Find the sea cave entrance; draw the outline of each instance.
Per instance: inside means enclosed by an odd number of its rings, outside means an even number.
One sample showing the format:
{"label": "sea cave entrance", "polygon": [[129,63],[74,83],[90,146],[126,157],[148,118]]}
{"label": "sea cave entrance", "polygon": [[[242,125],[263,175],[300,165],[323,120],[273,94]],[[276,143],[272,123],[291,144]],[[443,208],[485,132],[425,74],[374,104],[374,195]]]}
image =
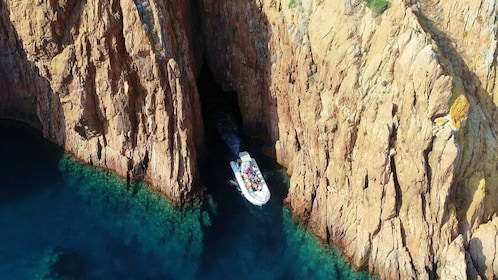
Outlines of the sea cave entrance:
{"label": "sea cave entrance", "polygon": [[248,151],[257,161],[272,192],[272,203],[281,206],[288,190],[288,180],[282,167],[277,164],[274,158],[264,152],[263,142],[244,133],[242,117],[238,103],[237,91],[224,91],[222,87],[214,78],[208,64],[204,61],[201,71],[197,79],[197,85],[201,102],[205,134],[205,150],[199,161],[199,166],[201,181],[213,198],[219,202],[234,201],[245,202],[238,191],[232,192],[238,188],[233,172],[228,163],[237,158],[240,151]]}
{"label": "sea cave entrance", "polygon": [[236,157],[241,148],[243,135],[242,118],[238,104],[237,93],[234,91],[223,91],[221,85],[214,80],[212,72],[207,63],[204,61],[201,71],[197,80],[197,85],[201,101],[207,149],[212,148],[220,142],[225,144],[231,154],[232,157]]}

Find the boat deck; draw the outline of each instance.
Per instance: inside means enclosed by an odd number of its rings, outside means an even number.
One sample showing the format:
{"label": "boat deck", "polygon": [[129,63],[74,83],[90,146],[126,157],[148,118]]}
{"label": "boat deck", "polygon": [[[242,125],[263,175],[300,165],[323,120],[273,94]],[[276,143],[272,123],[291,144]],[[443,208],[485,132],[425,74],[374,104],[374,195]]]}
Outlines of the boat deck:
{"label": "boat deck", "polygon": [[270,193],[268,187],[260,170],[255,160],[249,156],[248,152],[241,152],[240,157],[236,162],[232,161],[230,164],[243,194],[247,200],[256,205],[262,205],[269,201],[270,197]]}

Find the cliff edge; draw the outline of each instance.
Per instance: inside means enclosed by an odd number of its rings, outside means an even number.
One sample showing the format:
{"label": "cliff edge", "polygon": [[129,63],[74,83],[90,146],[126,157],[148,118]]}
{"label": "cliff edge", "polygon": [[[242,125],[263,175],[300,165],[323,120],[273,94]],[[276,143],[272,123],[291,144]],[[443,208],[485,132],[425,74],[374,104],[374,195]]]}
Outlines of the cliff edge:
{"label": "cliff edge", "polygon": [[[175,202],[183,203],[196,194],[196,155],[203,142],[203,127],[195,79],[200,59],[193,22],[198,21],[203,29],[202,49],[213,75],[225,89],[236,91],[246,133],[264,138],[271,152],[287,169],[290,179],[288,202],[296,215],[319,237],[340,247],[355,266],[368,269],[384,279],[451,278],[492,279],[498,276],[497,238],[498,234],[497,101],[496,75],[497,41],[496,2],[487,0],[469,1],[393,0],[383,14],[374,13],[360,0],[329,1],[317,0],[199,0],[194,3],[179,0],[109,1],[23,1],[0,1],[0,118],[19,119],[41,129],[45,136],[86,162],[113,170],[130,179],[143,178]],[[191,12],[198,8],[200,19]]]}
{"label": "cliff edge", "polygon": [[295,215],[299,217],[322,239],[338,245],[357,267],[367,268],[384,279],[435,278],[477,278],[490,279],[497,276],[496,249],[497,173],[496,75],[497,37],[496,9],[494,1],[391,1],[389,8],[381,14],[374,14],[361,0],[327,1],[314,0],[222,1],[204,0],[204,29],[214,31],[206,34],[212,64],[222,65],[215,74],[227,89],[237,89],[245,130],[268,138],[277,160],[289,169],[290,187],[288,199]]}
{"label": "cliff edge", "polygon": [[195,188],[197,151],[203,140],[203,126],[194,74],[196,67],[193,47],[190,3],[182,1],[88,1],[65,0],[61,1],[1,1],[0,6],[0,99],[0,118],[19,119],[41,129],[46,138],[56,143],[85,162],[115,171],[120,175],[131,180],[144,179],[174,202],[182,203],[190,199],[196,192]]}

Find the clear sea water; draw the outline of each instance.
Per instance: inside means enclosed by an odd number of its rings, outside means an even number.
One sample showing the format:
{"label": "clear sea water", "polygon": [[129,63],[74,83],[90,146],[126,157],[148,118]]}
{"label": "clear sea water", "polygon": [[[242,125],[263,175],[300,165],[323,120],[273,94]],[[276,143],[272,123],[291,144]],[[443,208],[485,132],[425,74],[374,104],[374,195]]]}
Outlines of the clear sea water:
{"label": "clear sea water", "polygon": [[272,160],[258,153],[259,163],[267,178],[273,195],[270,203],[263,207],[253,206],[246,202],[231,180],[233,176],[229,167],[230,151],[221,144],[213,144],[201,163],[201,175],[210,195],[206,201],[188,209],[178,209],[141,184],[129,186],[121,179],[109,173],[79,163],[43,139],[35,132],[7,122],[0,122],[0,250],[0,279],[371,279],[367,272],[354,272],[335,250],[320,245],[308,232],[293,221],[289,211],[282,203],[287,191],[286,179],[281,170]]}

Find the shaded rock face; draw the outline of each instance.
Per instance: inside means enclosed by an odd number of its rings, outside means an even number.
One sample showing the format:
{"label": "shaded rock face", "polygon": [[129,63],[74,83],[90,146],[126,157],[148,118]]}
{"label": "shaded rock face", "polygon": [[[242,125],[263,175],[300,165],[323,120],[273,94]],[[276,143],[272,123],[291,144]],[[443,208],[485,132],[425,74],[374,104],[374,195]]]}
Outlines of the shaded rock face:
{"label": "shaded rock face", "polygon": [[373,15],[361,0],[331,1],[298,0],[294,1],[265,0],[243,1],[224,1],[202,0],[201,5],[208,57],[216,78],[228,90],[236,90],[246,133],[266,137],[278,161],[287,167],[291,179],[288,200],[295,214],[307,223],[311,230],[324,240],[338,245],[357,267],[364,267],[386,279],[449,277],[492,278],[498,274],[495,245],[497,232],[495,217],[498,205],[497,181],[496,66],[496,11],[494,1],[391,1],[390,8],[380,15]]}
{"label": "shaded rock face", "polygon": [[196,69],[192,37],[191,10],[188,1],[86,1],[64,0],[60,1],[1,1],[0,6],[0,118],[19,119],[40,128],[45,136],[82,160],[104,168],[115,170],[119,175],[133,179],[144,179],[175,202],[184,203],[195,193],[196,154],[203,140],[203,128],[194,74]]}
{"label": "shaded rock face", "polygon": [[[232,0],[200,0],[193,3],[178,0],[158,1],[84,1],[66,0],[62,1],[4,1],[0,3],[0,117],[22,120],[40,128],[46,137],[85,161],[109,169],[129,178],[143,178],[175,202],[183,203],[195,194],[196,158],[203,141],[203,128],[194,74],[199,72],[200,56],[194,46],[201,46],[214,78],[227,90],[236,91],[246,133],[266,138],[270,152],[287,168],[291,179],[288,200],[296,216],[305,221],[311,230],[325,241],[338,245],[354,264],[387,279],[430,278],[492,278],[498,275],[496,250],[498,193],[496,107],[498,96],[496,86],[497,27],[495,1],[392,1],[389,10],[374,16],[361,0],[330,1],[314,0]],[[201,21],[204,40],[198,41],[194,22]],[[198,8],[199,19],[190,12]]]}

